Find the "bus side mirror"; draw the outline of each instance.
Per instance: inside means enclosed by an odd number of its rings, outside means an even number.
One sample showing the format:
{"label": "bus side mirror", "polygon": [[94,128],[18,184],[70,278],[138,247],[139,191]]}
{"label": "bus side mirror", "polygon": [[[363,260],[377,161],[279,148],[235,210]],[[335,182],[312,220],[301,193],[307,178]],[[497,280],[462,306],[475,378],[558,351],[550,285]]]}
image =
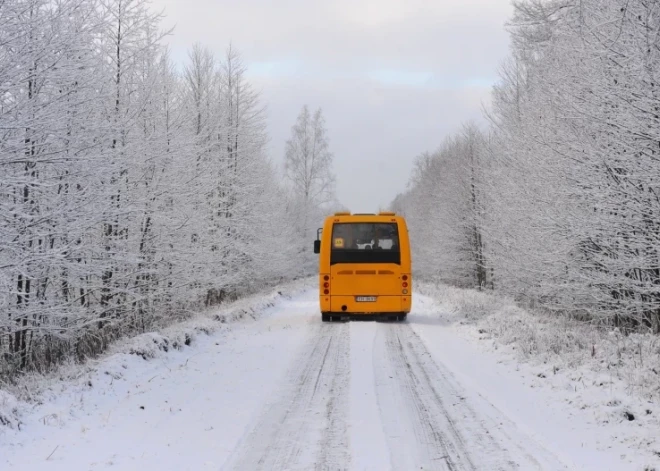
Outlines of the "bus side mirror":
{"label": "bus side mirror", "polygon": [[314,252],[315,254],[319,254],[320,253],[321,241],[319,240],[315,240],[314,243]]}

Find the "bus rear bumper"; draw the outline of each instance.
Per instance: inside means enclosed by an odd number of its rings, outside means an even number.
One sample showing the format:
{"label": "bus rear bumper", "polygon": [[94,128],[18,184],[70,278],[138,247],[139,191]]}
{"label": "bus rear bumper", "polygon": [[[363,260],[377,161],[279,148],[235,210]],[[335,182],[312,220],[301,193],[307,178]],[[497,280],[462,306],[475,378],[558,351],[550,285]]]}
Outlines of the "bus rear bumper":
{"label": "bus rear bumper", "polygon": [[407,317],[407,313],[390,313],[368,314],[326,313],[322,313],[322,320],[325,322],[336,322],[359,321],[396,322],[406,321]]}
{"label": "bus rear bumper", "polygon": [[369,315],[406,314],[410,312],[411,306],[411,296],[376,296],[376,301],[361,302],[357,301],[355,296],[330,296],[329,302],[323,302],[328,296],[323,296],[321,300],[322,311],[339,315],[344,314],[353,317],[357,317],[363,315]]}

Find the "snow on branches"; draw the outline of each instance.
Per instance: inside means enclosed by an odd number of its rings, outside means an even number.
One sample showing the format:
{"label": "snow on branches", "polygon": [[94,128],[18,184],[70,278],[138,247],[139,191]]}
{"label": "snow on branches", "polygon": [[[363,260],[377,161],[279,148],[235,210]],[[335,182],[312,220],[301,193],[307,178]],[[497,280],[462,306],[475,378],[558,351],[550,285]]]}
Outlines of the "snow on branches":
{"label": "snow on branches", "polygon": [[[418,166],[410,191],[399,199],[411,216],[432,221],[413,228],[424,253],[420,269],[455,283],[466,279],[466,272],[474,272],[478,251],[472,249],[470,223],[476,219],[488,285],[546,308],[620,326],[647,329],[660,334],[660,37],[656,33],[660,27],[656,4],[637,0],[622,2],[595,0],[522,0],[515,3],[515,13],[508,25],[512,40],[512,54],[501,70],[499,83],[494,87],[487,135],[478,145],[476,191],[470,195],[467,184],[470,173],[469,152],[450,150],[468,141],[460,136],[431,157],[429,168]],[[470,199],[476,195],[479,204],[470,210]],[[480,285],[474,275],[470,282]]]}
{"label": "snow on branches", "polygon": [[286,216],[280,187],[265,153],[265,114],[260,98],[247,81],[239,54],[231,46],[222,58],[195,46],[183,74],[176,71],[161,40],[160,16],[151,12],[146,0],[11,0],[0,3],[0,377],[31,369],[44,370],[64,360],[79,359],[101,352],[113,338],[143,331],[206,305],[211,305],[295,275],[295,256],[282,221]]}

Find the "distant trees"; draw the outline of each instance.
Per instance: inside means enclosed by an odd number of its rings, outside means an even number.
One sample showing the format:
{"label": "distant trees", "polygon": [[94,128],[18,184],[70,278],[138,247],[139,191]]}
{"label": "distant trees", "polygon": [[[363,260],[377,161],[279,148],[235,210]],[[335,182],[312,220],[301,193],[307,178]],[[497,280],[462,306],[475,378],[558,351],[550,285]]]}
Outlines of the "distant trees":
{"label": "distant trees", "polygon": [[[312,115],[306,104],[302,109],[292,130],[291,138],[286,142],[285,153],[285,173],[292,192],[292,205],[295,209],[296,216],[294,224],[298,237],[298,244],[302,253],[310,252],[313,231],[321,224],[323,215],[322,208],[334,202],[334,188],[335,178],[332,168],[332,160],[324,117],[320,108]],[[308,266],[313,260],[307,257]]]}
{"label": "distant trees", "polygon": [[478,165],[485,139],[475,126],[471,124],[465,126],[462,134],[446,139],[439,149],[432,153],[425,153],[417,157],[407,193],[398,197],[392,205],[393,209],[406,215],[411,233],[414,238],[413,251],[416,270],[421,273],[447,283],[463,286],[484,287],[488,284],[484,256],[481,217],[483,206],[480,184],[480,169]]}
{"label": "distant trees", "polygon": [[102,351],[109,342],[122,335],[144,331],[198,309],[300,273],[288,221],[293,213],[286,203],[286,189],[276,183],[275,170],[265,155],[265,112],[259,96],[249,85],[238,52],[230,46],[223,58],[195,45],[182,75],[176,71],[161,41],[160,17],[149,10],[146,0],[9,0],[0,3],[0,378],[31,369],[45,370],[66,359],[78,359]]}
{"label": "distant trees", "polygon": [[[476,213],[481,241],[486,277],[493,275],[495,288],[559,312],[568,312],[618,325],[646,328],[660,334],[660,145],[660,97],[658,93],[660,58],[660,39],[655,33],[660,26],[655,4],[640,1],[622,2],[591,0],[522,0],[515,3],[515,14],[510,23],[513,49],[511,58],[503,65],[499,82],[494,88],[489,130],[477,147],[477,164],[470,167],[475,170]],[[416,214],[450,205],[468,218],[473,217],[445,197],[454,191],[443,187],[440,194],[421,191],[422,186],[414,176],[411,191],[398,200],[407,200],[407,211]],[[430,170],[424,181],[441,178],[459,168],[468,173],[466,151]],[[439,229],[432,240],[459,259],[460,248],[447,242],[443,231]],[[433,224],[455,224],[455,220],[444,218]],[[467,208],[467,194],[459,198]]]}

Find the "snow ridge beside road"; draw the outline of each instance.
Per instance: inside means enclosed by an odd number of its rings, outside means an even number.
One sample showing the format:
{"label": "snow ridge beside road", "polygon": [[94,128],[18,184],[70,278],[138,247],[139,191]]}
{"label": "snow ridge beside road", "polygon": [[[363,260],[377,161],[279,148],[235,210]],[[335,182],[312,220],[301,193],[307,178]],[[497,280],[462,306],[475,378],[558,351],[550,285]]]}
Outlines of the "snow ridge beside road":
{"label": "snow ridge beside road", "polygon": [[[227,331],[238,321],[254,321],[267,314],[280,302],[288,300],[305,292],[316,282],[316,278],[308,278],[287,283],[272,289],[194,314],[191,318],[156,331],[118,340],[111,345],[106,352],[97,358],[90,358],[82,364],[75,363],[63,364],[54,372],[44,375],[32,372],[27,374],[14,385],[0,385],[0,440],[8,428],[20,431],[23,424],[23,417],[35,407],[56,400],[63,394],[82,394],[93,388],[93,378],[101,374],[121,377],[125,371],[98,371],[108,369],[108,359],[118,355],[136,355],[146,360],[165,356],[171,350],[184,350],[201,338]],[[66,419],[58,417],[58,423]]]}

